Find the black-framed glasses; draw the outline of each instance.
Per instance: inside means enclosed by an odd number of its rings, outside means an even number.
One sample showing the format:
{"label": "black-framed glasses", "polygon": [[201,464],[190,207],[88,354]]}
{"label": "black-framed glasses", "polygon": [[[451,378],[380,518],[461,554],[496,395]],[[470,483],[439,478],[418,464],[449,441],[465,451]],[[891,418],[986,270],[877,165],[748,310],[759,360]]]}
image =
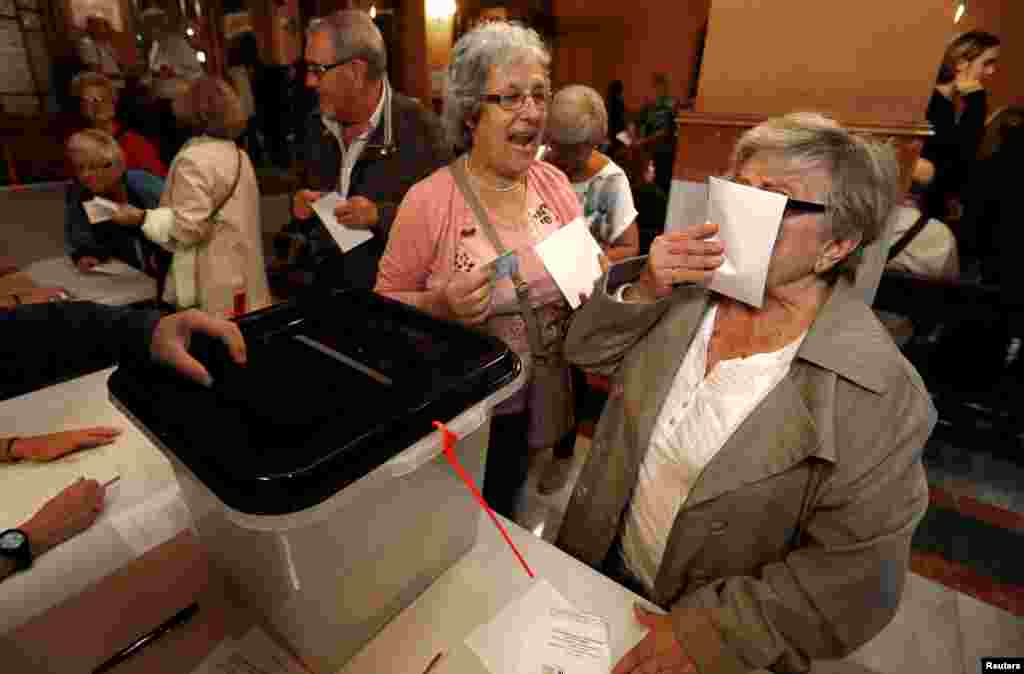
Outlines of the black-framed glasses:
{"label": "black-framed glasses", "polygon": [[325,74],[335,68],[354,60],[350,58],[329,64],[321,64],[307,61],[305,64],[306,72],[316,75],[318,78],[322,78]]}
{"label": "black-framed glasses", "polygon": [[535,106],[540,109],[546,108],[551,99],[551,94],[549,90],[544,89],[530,92],[519,92],[503,94],[485,94],[481,96],[481,101],[498,105],[502,109],[509,112],[515,112],[521,110],[525,105],[527,100],[532,100]]}
{"label": "black-framed glasses", "polygon": [[785,213],[825,213],[828,209],[827,205],[816,202],[812,202],[795,199],[788,197],[785,209]]}
{"label": "black-framed glasses", "polygon": [[726,177],[721,178],[730,182],[766,192],[777,194],[787,197],[787,202],[784,210],[785,214],[798,214],[823,213],[828,210],[828,206],[822,203],[806,201],[793,198],[784,192],[757,187],[748,183],[737,180],[733,178]]}

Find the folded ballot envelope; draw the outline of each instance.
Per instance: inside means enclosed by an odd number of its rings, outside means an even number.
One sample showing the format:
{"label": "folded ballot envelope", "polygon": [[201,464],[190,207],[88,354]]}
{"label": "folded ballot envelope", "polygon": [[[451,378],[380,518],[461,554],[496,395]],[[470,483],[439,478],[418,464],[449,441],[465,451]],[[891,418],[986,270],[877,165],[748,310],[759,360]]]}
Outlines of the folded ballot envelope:
{"label": "folded ballot envelope", "polygon": [[724,263],[715,271],[708,287],[722,294],[758,308],[762,306],[769,263],[788,199],[785,195],[770,192],[710,176],[708,185],[707,220],[719,225],[718,239],[724,244]]}

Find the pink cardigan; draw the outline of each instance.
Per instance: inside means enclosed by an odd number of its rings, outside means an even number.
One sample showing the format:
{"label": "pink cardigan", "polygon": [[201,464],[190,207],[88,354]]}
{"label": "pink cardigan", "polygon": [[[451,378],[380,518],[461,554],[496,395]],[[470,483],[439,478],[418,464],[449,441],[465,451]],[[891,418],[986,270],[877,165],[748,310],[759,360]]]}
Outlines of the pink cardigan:
{"label": "pink cardigan", "polygon": [[[415,185],[408,191],[397,212],[385,251],[379,265],[375,292],[398,299],[395,293],[432,290],[445,286],[453,274],[470,270],[493,259],[497,254],[460,192],[448,167],[443,167]],[[527,175],[528,229],[506,228],[494,221],[504,244],[518,253],[520,272],[530,285],[532,304],[551,308],[562,305],[560,292],[531,246],[583,214],[570,182],[560,170],[547,163],[536,161],[529,167]],[[491,317],[486,328],[488,332],[505,340],[524,360],[524,366],[529,366],[530,355],[523,322],[519,315],[513,286],[509,278],[496,283],[491,313],[516,312],[514,316]],[[522,408],[521,396],[515,396],[512,408]],[[503,404],[502,412],[515,411]]]}

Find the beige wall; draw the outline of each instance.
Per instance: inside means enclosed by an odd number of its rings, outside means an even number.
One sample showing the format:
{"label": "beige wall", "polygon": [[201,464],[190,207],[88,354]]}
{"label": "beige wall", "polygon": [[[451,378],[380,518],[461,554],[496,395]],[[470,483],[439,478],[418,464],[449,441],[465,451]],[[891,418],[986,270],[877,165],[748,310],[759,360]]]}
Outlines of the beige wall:
{"label": "beige wall", "polygon": [[582,3],[571,0],[552,0],[552,9],[557,29],[555,42],[553,79],[556,86],[572,83],[589,84],[605,95],[609,82],[619,78],[625,83],[626,107],[638,110],[654,93],[651,75],[660,71],[669,73],[672,94],[683,99],[688,93],[697,52],[698,35],[708,16],[709,0],[652,0],[645,2],[630,3],[619,0],[588,0]]}
{"label": "beige wall", "polygon": [[713,0],[696,110],[705,112],[773,115],[792,111],[794,107],[827,112],[849,123],[861,122],[914,123],[923,120],[941,53],[952,24],[952,4],[935,0],[862,0],[840,6],[831,2],[809,3],[804,0],[775,0],[767,4],[756,0]]}

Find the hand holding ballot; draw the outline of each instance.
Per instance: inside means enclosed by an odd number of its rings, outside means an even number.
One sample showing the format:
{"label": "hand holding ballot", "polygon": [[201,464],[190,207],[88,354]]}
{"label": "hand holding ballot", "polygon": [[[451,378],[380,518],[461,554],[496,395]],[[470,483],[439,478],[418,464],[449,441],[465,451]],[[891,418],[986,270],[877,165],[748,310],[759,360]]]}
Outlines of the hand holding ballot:
{"label": "hand holding ballot", "polygon": [[455,274],[443,291],[443,297],[452,318],[468,326],[479,325],[486,321],[490,313],[493,292],[492,285],[492,268],[486,264],[466,273]]}
{"label": "hand holding ballot", "polygon": [[643,640],[628,652],[616,665],[611,674],[639,674],[647,672],[663,672],[675,674],[697,673],[696,664],[686,653],[674,634],[671,618],[666,615],[658,615],[636,605],[633,610],[637,621],[649,630]]}
{"label": "hand holding ballot", "polygon": [[659,235],[652,243],[646,267],[638,282],[629,289],[636,292],[626,294],[625,299],[632,301],[654,301],[671,293],[673,284],[707,282],[724,260],[724,245],[719,241],[710,239],[718,233],[718,224],[704,223]]}
{"label": "hand holding ballot", "polygon": [[363,230],[370,229],[379,221],[379,211],[373,202],[362,196],[353,196],[338,203],[335,208],[334,214],[338,222],[346,227]]}

